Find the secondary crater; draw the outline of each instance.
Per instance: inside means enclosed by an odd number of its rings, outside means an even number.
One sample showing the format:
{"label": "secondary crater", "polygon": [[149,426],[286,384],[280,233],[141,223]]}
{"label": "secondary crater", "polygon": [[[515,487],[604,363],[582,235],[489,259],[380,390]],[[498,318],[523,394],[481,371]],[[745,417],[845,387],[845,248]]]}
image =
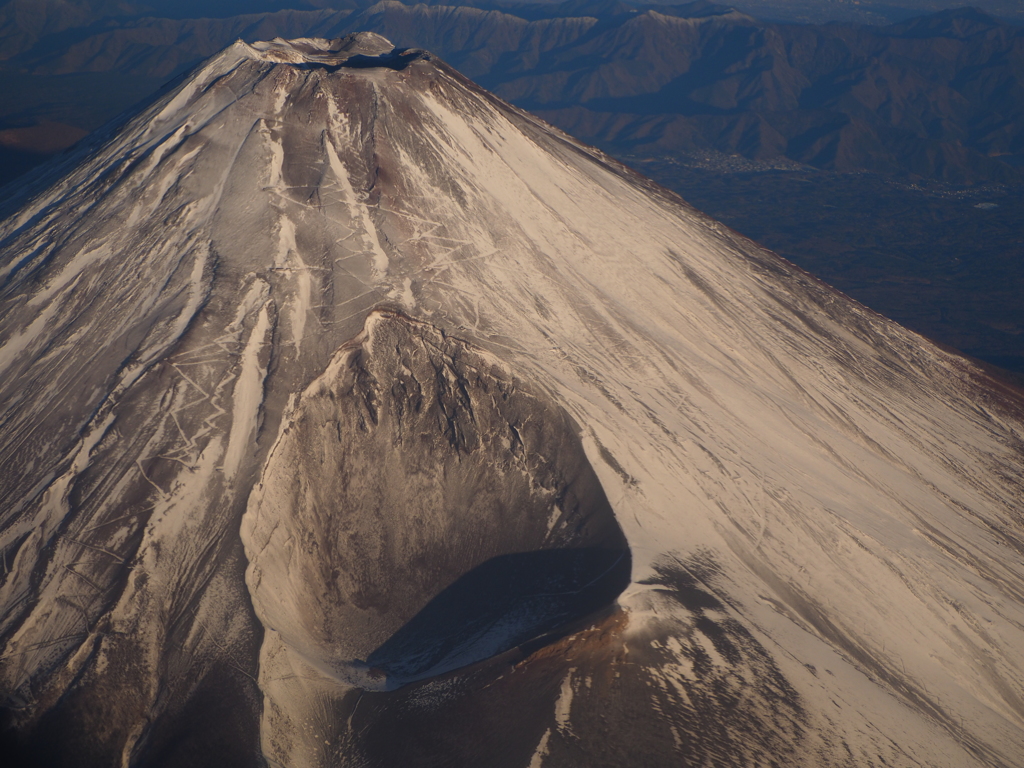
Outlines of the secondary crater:
{"label": "secondary crater", "polygon": [[321,671],[367,688],[394,688],[487,659],[580,619],[612,603],[630,581],[631,560],[627,544],[607,498],[583,450],[576,424],[556,403],[512,374],[498,359],[434,327],[388,310],[371,314],[362,334],[338,353],[324,374],[298,398],[251,501],[242,528],[250,562],[248,581],[259,617],[292,649]]}

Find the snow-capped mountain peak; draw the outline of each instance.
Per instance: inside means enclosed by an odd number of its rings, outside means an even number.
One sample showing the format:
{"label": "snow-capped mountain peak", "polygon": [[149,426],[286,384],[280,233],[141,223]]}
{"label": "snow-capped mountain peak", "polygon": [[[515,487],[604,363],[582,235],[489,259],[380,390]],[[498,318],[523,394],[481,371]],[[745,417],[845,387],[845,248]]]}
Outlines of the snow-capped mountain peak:
{"label": "snow-capped mountain peak", "polygon": [[576,765],[1011,765],[1024,750],[1024,452],[1021,396],[704,216],[644,178],[488,94],[433,57],[363,34],[341,39],[235,43],[126,124],[0,224],[0,553],[0,694],[11,752],[58,765]]}

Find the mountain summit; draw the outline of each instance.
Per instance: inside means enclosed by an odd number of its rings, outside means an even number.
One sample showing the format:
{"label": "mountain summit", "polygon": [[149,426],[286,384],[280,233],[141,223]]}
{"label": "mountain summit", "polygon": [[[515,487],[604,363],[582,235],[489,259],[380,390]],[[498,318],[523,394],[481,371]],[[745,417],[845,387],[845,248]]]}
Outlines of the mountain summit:
{"label": "mountain summit", "polygon": [[1024,753],[1024,401],[967,363],[864,308],[597,152],[491,96],[430,55],[365,33],[333,41],[310,39],[232,45],[107,139],[71,157],[0,223],[0,686],[5,754],[25,765],[84,766],[679,766],[1008,766]]}

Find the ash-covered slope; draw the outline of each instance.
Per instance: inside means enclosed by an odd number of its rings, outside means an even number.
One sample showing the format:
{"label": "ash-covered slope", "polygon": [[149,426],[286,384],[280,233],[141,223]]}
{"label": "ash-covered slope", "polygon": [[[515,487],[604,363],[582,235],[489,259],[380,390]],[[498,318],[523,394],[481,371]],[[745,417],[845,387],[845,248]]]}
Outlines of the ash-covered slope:
{"label": "ash-covered slope", "polygon": [[27,200],[0,225],[0,551],[0,685],[6,752],[27,765],[602,765],[1011,766],[1024,751],[1024,450],[1021,396],[711,221],[640,177],[485,93],[430,56],[369,36],[232,46],[78,163],[66,177]]}

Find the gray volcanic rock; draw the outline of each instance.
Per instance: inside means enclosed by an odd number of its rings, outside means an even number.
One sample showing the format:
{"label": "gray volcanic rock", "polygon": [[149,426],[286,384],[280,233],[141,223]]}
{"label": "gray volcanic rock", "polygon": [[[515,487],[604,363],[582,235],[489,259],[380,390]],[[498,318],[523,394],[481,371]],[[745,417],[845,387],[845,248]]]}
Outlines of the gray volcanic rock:
{"label": "gray volcanic rock", "polygon": [[392,314],[371,314],[362,344],[346,346],[285,415],[289,425],[273,448],[261,480],[251,496],[241,531],[250,564],[248,582],[260,621],[311,664],[336,675],[363,679],[386,674],[389,688],[486,659],[609,604],[629,582],[629,554],[611,508],[578,440],[578,427],[545,397],[527,391],[492,358],[429,326]]}
{"label": "gray volcanic rock", "polygon": [[1022,396],[698,213],[668,192],[484,91],[429,54],[367,35],[232,45],[124,125],[77,148],[7,205],[0,229],[0,716],[5,759],[24,766],[673,765],[1012,766],[1024,749],[1024,429]]}

